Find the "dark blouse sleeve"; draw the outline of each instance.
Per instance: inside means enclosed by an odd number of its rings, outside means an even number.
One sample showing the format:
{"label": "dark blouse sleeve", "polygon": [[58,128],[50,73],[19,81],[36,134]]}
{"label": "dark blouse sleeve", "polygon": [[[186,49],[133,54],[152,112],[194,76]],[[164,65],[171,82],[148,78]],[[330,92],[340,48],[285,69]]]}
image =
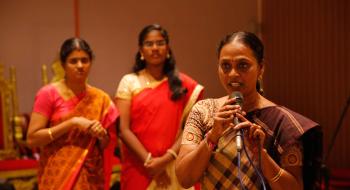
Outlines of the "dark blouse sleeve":
{"label": "dark blouse sleeve", "polygon": [[280,163],[283,168],[293,166],[302,166],[303,160],[303,147],[301,142],[297,141],[295,144],[291,145],[290,145],[282,152]]}

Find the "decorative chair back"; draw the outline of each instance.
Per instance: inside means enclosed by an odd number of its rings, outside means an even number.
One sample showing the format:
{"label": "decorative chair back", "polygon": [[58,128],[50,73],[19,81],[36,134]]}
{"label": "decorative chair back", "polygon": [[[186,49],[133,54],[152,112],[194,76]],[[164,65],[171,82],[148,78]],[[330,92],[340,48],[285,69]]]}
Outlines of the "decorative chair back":
{"label": "decorative chair back", "polygon": [[18,109],[18,104],[16,90],[16,83],[15,68],[13,67],[10,68],[10,79],[6,79],[4,75],[4,68],[2,64],[0,64],[0,160],[5,159],[11,158],[15,158],[19,155],[15,145],[14,139],[23,137],[22,132],[19,128],[15,127],[18,123],[17,119]]}

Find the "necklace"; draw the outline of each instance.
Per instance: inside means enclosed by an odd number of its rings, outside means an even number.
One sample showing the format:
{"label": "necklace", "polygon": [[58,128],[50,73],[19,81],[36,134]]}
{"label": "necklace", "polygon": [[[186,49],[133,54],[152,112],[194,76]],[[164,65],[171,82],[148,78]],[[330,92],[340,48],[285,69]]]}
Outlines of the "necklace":
{"label": "necklace", "polygon": [[153,77],[147,70],[145,70],[142,72],[143,76],[142,74],[144,82],[147,85],[145,86],[150,86],[155,83],[158,83],[164,80],[165,79],[164,75],[161,79],[158,80]]}

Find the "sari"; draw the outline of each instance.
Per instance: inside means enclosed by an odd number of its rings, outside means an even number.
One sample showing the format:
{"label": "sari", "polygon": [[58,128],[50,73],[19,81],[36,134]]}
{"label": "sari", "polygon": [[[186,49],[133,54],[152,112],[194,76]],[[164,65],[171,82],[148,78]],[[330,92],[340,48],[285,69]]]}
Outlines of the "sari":
{"label": "sari", "polygon": [[[282,167],[295,166],[305,167],[310,160],[303,156],[311,150],[306,148],[305,143],[310,143],[310,141],[305,141],[303,137],[310,136],[306,134],[314,133],[316,128],[320,128],[318,124],[307,118],[282,106],[277,105],[252,111],[247,113],[246,118],[252,122],[261,125],[266,135],[264,146],[274,161]],[[258,164],[258,158],[254,158],[252,152],[248,149],[241,154],[241,164],[239,169],[237,163],[238,160],[235,137],[237,133],[233,130],[227,130],[219,139],[217,147],[212,153],[208,166],[201,179],[202,190],[211,189],[230,189],[235,190],[242,189],[241,185],[244,185],[245,189],[261,189],[261,183],[258,176],[254,170],[254,168],[249,161],[247,155],[253,158],[253,163],[257,168]],[[188,117],[185,127],[182,140],[182,144],[186,144],[197,145],[205,138],[205,134],[209,132],[214,123],[213,115],[221,106],[216,99],[207,99],[199,102],[194,106]],[[242,184],[237,176],[240,169]],[[312,156],[314,160],[320,154],[315,154]],[[266,182],[267,189],[271,189]],[[304,181],[304,187],[307,187],[305,183]]]}
{"label": "sari", "polygon": [[[202,97],[203,87],[186,75],[181,73],[179,75],[183,86],[187,88],[188,92],[185,96],[178,100],[174,101],[170,100],[171,92],[166,78],[161,81],[158,81],[145,88],[140,88],[138,77],[143,75],[145,71],[141,70],[138,75],[134,74],[129,74],[124,76],[119,85],[116,96],[118,98],[131,100],[130,115],[130,128],[138,139],[153,157],[159,157],[166,153],[167,149],[171,148],[175,141],[182,131],[182,124],[194,103]],[[142,189],[146,189],[151,184],[152,178],[146,172],[142,163],[137,156],[123,144],[122,152],[121,189],[125,190]],[[169,163],[173,166],[168,166],[167,171],[168,175],[173,177],[171,180],[172,183],[178,183],[173,168],[175,164]],[[153,182],[152,189],[156,188]]]}
{"label": "sari", "polygon": [[[39,178],[38,182],[39,189],[52,190],[63,190],[78,189],[87,190],[104,189],[110,185],[104,183],[109,182],[111,171],[110,158],[112,149],[110,143],[103,151],[99,146],[99,141],[86,132],[81,131],[76,127],[53,141],[42,148],[40,157],[40,161],[38,174]],[[54,85],[47,85],[38,92],[35,102],[33,111],[41,114],[49,118],[49,127],[54,126],[73,117],[84,117],[91,120],[97,120],[107,129],[109,133],[114,132],[108,128],[113,125],[118,114],[116,109],[108,95],[101,90],[93,87],[88,87],[86,91],[68,100],[64,100],[60,95]],[[112,139],[116,135],[110,134]]]}

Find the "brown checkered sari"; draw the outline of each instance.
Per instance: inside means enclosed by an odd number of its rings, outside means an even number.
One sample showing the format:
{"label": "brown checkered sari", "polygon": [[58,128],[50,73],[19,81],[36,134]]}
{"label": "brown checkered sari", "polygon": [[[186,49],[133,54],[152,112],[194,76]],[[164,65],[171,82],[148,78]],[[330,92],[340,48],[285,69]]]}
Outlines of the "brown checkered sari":
{"label": "brown checkered sari", "polygon": [[[266,138],[264,146],[268,151],[272,158],[282,167],[291,166],[302,166],[302,144],[299,140],[302,135],[308,130],[318,125],[312,121],[286,108],[279,106],[268,107],[248,113],[246,117],[252,122],[256,123],[263,127],[266,134]],[[212,154],[209,164],[201,179],[202,189],[242,189],[238,178],[237,155],[236,147],[234,139],[234,133],[225,133],[220,139],[216,150]],[[220,105],[216,99],[207,99],[197,103],[193,108],[186,123],[183,136],[182,144],[199,144],[203,139],[206,133],[210,130],[213,123],[213,114],[219,109]],[[247,190],[261,189],[261,183],[251,164],[249,162],[246,155],[242,150],[241,157],[241,176],[243,184]],[[252,154],[247,150],[248,155],[252,158]],[[256,161],[254,161],[254,165],[257,166]]]}

